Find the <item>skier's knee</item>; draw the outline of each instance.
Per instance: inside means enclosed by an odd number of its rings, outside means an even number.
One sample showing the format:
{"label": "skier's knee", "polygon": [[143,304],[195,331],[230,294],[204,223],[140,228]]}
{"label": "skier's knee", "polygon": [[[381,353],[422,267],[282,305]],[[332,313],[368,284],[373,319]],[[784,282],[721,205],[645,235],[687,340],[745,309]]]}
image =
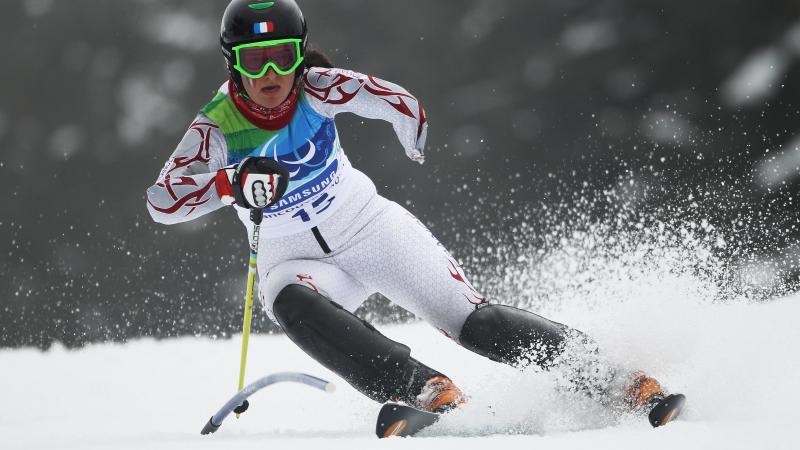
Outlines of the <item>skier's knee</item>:
{"label": "skier's knee", "polygon": [[297,276],[297,266],[294,261],[279,264],[270,269],[269,273],[263,277],[263,283],[260,284],[258,290],[261,303],[270,319],[277,322],[274,316],[273,308],[278,294],[287,284],[299,284]]}
{"label": "skier's knee", "polygon": [[314,359],[341,376],[363,393],[382,403],[404,390],[407,383],[410,354],[410,350],[407,346],[393,341],[384,336],[372,326],[319,293],[302,285],[289,284],[280,291],[273,304],[273,312],[278,322],[290,339]]}
{"label": "skier's knee", "polygon": [[275,298],[272,303],[272,311],[283,328],[290,328],[295,327],[302,317],[304,311],[311,313],[315,308],[315,303],[329,300],[319,295],[312,295],[310,289],[296,284],[289,284],[282,289]]}
{"label": "skier's knee", "polygon": [[470,350],[493,360],[516,366],[526,366],[532,363],[544,368],[550,367],[563,350],[569,329],[565,326],[524,310],[502,305],[489,305],[480,308],[469,315],[462,328],[459,338],[460,344]]}
{"label": "skier's knee", "polygon": [[[325,325],[333,325],[337,320],[336,314],[346,313],[350,314],[339,305],[318,292],[304,286],[296,284],[287,284],[276,296],[272,304],[273,313],[280,326],[286,331],[290,338],[294,339],[290,332],[297,330],[302,327],[316,330]],[[365,321],[361,321],[363,325],[374,330],[372,326]],[[355,320],[361,320],[354,316]]]}

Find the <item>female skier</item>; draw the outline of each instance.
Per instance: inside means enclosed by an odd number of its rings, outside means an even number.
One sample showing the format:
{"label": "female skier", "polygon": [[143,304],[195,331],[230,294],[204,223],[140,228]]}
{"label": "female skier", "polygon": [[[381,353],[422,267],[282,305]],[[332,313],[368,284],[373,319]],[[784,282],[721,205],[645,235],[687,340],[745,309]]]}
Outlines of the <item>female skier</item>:
{"label": "female skier", "polygon": [[[147,206],[154,220],[166,224],[188,221],[231,204],[251,233],[250,210],[278,201],[263,211],[257,266],[261,285],[259,297],[266,312],[298,347],[377,402],[398,401],[425,411],[442,412],[457,407],[466,398],[448,377],[411,357],[409,348],[384,336],[352,313],[370,294],[378,292],[423,319],[466,348],[493,360],[517,366],[565,367],[573,386],[629,410],[648,412],[667,396],[656,380],[637,372],[604,369],[586,336],[575,330],[514,307],[491,304],[471,285],[459,264],[421,223],[403,207],[378,195],[370,179],[350,164],[339,142],[334,117],[346,112],[390,122],[409,159],[423,164],[428,124],[420,102],[400,86],[374,77],[334,67],[322,53],[307,50],[307,24],[295,0],[232,0],[222,18],[221,43],[229,77],[212,100],[202,108],[155,182],[147,191]],[[266,157],[278,162],[289,173],[288,188],[279,199],[275,190],[281,175],[254,164],[239,164],[250,157]],[[674,413],[652,424],[666,424]]]}

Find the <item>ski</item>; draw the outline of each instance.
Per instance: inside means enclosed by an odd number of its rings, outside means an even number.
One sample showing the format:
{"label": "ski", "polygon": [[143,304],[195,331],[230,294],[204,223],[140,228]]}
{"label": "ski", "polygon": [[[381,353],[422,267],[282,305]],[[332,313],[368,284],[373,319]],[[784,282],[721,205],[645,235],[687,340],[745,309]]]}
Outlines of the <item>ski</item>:
{"label": "ski", "polygon": [[422,411],[411,407],[392,403],[388,403],[383,405],[379,413],[376,428],[376,433],[379,438],[385,438],[393,436],[407,437],[412,436],[436,422],[439,418],[439,414]]}
{"label": "ski", "polygon": [[685,396],[682,394],[671,394],[659,401],[651,410],[648,416],[649,422],[653,427],[657,427],[665,425],[671,421],[678,417],[683,408],[685,401]]}
{"label": "ski", "polygon": [[[398,404],[388,403],[383,405],[378,415],[376,426],[376,435],[380,438],[385,438],[393,436],[406,437],[412,436],[437,422],[441,415],[423,411],[411,407]],[[648,420],[653,427],[663,426],[677,418],[683,409],[686,397],[682,394],[672,394],[660,400],[651,410],[648,415]]]}

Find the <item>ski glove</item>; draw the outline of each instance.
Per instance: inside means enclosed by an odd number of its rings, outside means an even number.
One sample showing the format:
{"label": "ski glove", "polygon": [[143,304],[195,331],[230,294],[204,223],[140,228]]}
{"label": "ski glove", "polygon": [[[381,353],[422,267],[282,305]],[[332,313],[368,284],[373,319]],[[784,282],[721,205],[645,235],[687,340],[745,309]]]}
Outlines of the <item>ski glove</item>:
{"label": "ski glove", "polygon": [[238,206],[250,209],[263,209],[276,203],[285,192],[288,184],[289,173],[281,164],[270,158],[258,157],[247,157],[237,164],[230,165],[218,170],[215,179],[216,190],[221,201],[228,206],[234,204]]}

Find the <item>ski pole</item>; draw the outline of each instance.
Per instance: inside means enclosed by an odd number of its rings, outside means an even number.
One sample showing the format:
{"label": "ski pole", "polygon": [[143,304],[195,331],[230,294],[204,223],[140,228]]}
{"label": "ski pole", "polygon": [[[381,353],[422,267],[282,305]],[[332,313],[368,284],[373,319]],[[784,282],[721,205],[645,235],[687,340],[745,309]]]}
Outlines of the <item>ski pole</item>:
{"label": "ski pole", "polygon": [[[260,229],[260,225],[263,218],[263,209],[252,209],[250,212],[250,217],[253,227],[248,268],[248,273],[243,323],[243,332],[241,353],[239,379],[237,392],[241,392],[244,387],[246,364],[252,315],[254,290]],[[235,409],[237,419],[249,406],[246,399],[240,406]]]}
{"label": "ski pole", "polygon": [[[239,164],[232,177],[231,184],[236,205],[253,205],[252,201],[247,200],[244,191],[244,179],[250,171],[256,176],[268,174],[271,176],[269,180],[259,179],[248,185],[249,193],[262,198],[271,189],[272,197],[268,204],[250,208],[250,217],[253,227],[250,242],[250,251],[243,323],[243,331],[238,388],[237,392],[241,392],[244,387],[247,354],[251,325],[255,279],[257,270],[257,262],[260,228],[264,215],[264,210],[273,205],[283,196],[287,189],[290,177],[288,170],[275,160],[265,157],[245,157]],[[249,403],[245,399],[242,404],[234,410],[237,418],[248,408]]]}
{"label": "ski pole", "polygon": [[303,384],[331,393],[335,391],[335,386],[331,383],[327,381],[307,374],[294,372],[283,372],[266,376],[252,383],[236,394],[215,414],[211,417],[202,430],[201,434],[206,435],[217,431],[226,417],[240,405],[247,401],[246,399],[261,389],[274,384],[282,382],[290,382]]}

